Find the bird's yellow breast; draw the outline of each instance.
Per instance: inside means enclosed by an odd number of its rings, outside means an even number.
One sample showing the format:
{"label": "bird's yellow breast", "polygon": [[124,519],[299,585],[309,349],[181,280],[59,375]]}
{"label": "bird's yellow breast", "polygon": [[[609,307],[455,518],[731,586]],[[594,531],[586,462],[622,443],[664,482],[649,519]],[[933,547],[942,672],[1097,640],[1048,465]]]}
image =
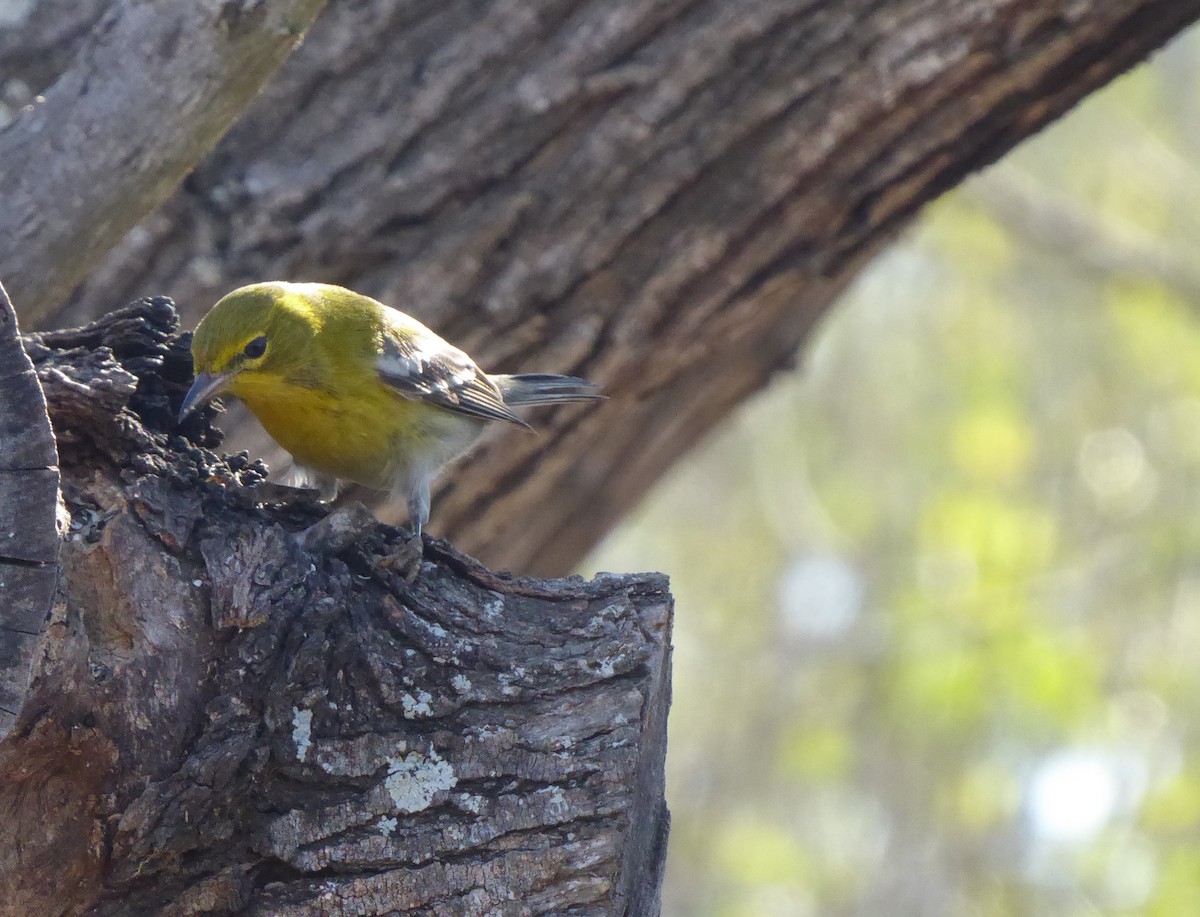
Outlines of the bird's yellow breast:
{"label": "bird's yellow breast", "polygon": [[429,413],[438,409],[400,397],[376,379],[356,387],[352,396],[324,389],[304,387],[273,379],[239,378],[230,387],[257,417],[268,434],[300,464],[321,473],[386,491],[392,488],[404,457],[420,454],[428,437]]}

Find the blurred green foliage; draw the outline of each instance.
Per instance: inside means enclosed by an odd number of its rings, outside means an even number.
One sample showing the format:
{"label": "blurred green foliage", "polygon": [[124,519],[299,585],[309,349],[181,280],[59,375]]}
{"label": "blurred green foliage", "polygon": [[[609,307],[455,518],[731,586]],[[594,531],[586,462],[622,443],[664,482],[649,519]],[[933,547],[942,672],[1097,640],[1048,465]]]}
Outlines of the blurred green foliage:
{"label": "blurred green foliage", "polygon": [[781,379],[684,463],[589,563],[591,569],[659,568],[672,574],[678,604],[668,793],[674,816],[665,906],[676,917],[768,917],[772,915],[1013,916],[1200,914],[1200,198],[1200,34],[1183,38],[936,206],[860,280],[813,338],[799,374]]}

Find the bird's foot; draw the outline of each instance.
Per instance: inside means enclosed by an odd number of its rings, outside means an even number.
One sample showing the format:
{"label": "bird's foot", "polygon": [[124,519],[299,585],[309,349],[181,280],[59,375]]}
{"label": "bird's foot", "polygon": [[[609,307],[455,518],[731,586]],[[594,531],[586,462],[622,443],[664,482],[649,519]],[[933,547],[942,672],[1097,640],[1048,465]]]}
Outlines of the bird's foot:
{"label": "bird's foot", "polygon": [[372,568],[378,572],[388,571],[396,573],[409,583],[413,582],[419,575],[424,554],[424,545],[421,533],[417,530],[407,536],[388,553],[378,556],[371,561]]}

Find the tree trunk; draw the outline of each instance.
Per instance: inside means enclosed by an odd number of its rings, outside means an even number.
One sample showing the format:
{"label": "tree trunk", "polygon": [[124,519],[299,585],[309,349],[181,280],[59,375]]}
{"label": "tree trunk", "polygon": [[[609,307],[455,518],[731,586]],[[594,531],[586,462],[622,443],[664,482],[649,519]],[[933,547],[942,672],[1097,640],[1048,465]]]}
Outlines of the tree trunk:
{"label": "tree trunk", "polygon": [[40,384],[17,336],[16,316],[4,287],[0,285],[0,739],[10,731],[28,690],[31,663],[59,584],[57,510],[59,483],[57,452]]}
{"label": "tree trunk", "polygon": [[[234,285],[267,278],[341,282],[418,315],[497,371],[567,371],[599,381],[612,397],[604,406],[563,411],[541,437],[499,434],[435,496],[433,527],[491,563],[548,573],[568,569],[689,446],[792,359],[809,329],[865,262],[928,201],[998,156],[1151,51],[1200,14],[1200,0],[596,0],[568,4],[547,0],[399,4],[362,0],[333,4],[252,110],[166,206],[129,235],[65,310],[38,316],[40,322],[92,315],[113,296],[168,292],[182,303],[189,322]],[[0,277],[25,255],[0,247]]]}
{"label": "tree trunk", "polygon": [[18,302],[34,317],[60,304],[145,214],[161,205],[197,161],[211,150],[270,75],[277,71],[326,0],[189,0],[167,4],[118,0],[97,16],[77,57],[53,86],[27,104],[14,125],[0,134],[0,162],[4,163],[4,207],[0,217],[0,248],[20,255],[5,261],[3,277]]}
{"label": "tree trunk", "polygon": [[[59,558],[63,583],[35,651],[33,686],[0,752],[0,809],[6,829],[0,849],[0,915],[383,914],[657,914],[667,826],[663,789],[671,604],[664,577],[651,575],[546,581],[493,574],[443,542],[429,541],[417,579],[407,582],[382,562],[400,535],[353,506],[329,516],[305,500],[280,505],[261,503],[262,464],[216,456],[211,407],[176,432],[173,417],[190,376],[190,361],[169,300],[149,299],[80,330],[29,335],[24,344],[44,388],[57,438],[68,527]],[[52,593],[14,591],[9,568],[54,570],[54,490],[0,519],[29,556],[8,550],[0,564],[0,648],[16,615],[37,635]],[[0,422],[0,489],[14,471],[55,465],[45,439],[27,440],[13,424]],[[33,373],[0,377],[1,417],[45,418]],[[0,366],[15,366],[15,324],[0,320]],[[0,656],[0,684],[7,689],[13,659]]]}

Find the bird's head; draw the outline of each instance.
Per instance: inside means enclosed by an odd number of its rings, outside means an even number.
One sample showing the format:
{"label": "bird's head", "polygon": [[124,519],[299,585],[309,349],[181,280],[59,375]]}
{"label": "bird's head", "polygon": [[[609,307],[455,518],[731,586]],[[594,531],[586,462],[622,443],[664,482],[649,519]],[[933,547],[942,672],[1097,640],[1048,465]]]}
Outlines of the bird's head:
{"label": "bird's head", "polygon": [[180,420],[225,390],[237,395],[287,384],[305,384],[318,368],[314,361],[314,338],[322,325],[320,287],[316,285],[268,282],[242,287],[223,297],[201,320],[194,332],[192,345],[195,379],[184,400],[179,413]]}

